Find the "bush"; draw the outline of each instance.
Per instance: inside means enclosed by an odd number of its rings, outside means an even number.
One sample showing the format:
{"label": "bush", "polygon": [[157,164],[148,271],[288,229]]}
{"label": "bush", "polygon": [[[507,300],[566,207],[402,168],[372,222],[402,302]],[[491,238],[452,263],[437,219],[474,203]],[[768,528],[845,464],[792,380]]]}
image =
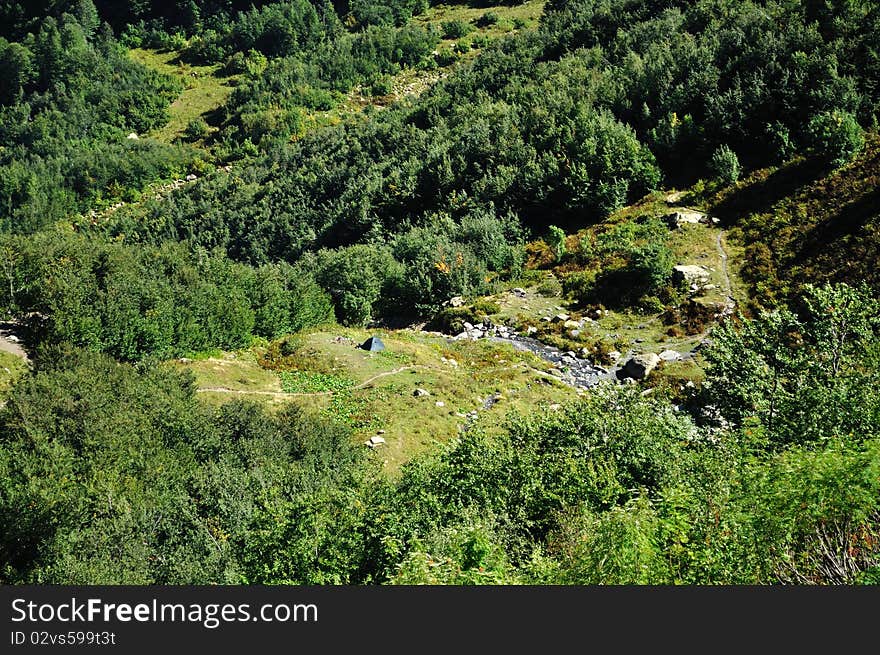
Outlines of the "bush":
{"label": "bush", "polygon": [[371,96],[388,96],[393,90],[393,78],[390,76],[382,76],[373,82],[369,90]]}
{"label": "bush", "polygon": [[210,129],[206,121],[202,117],[197,117],[189,122],[184,131],[186,138],[193,141],[203,139],[209,134]]}
{"label": "bush", "polygon": [[471,43],[472,48],[476,49],[480,48],[484,48],[492,43],[492,39],[486,35],[482,34],[478,34],[472,38]]}
{"label": "bush", "polygon": [[545,239],[548,245],[554,253],[557,262],[561,260],[566,253],[566,247],[565,240],[566,236],[564,231],[560,228],[554,225],[550,225],[548,228],[548,233]]}
{"label": "bush", "polygon": [[473,308],[469,307],[462,307],[454,308],[450,307],[442,310],[435,315],[426,325],[426,329],[443,333],[456,335],[464,331],[464,323],[467,322],[474,324],[480,322]]}
{"label": "bush", "polygon": [[444,49],[439,51],[435,57],[437,64],[442,67],[451,65],[457,61],[459,57],[458,53],[451,49]]}
{"label": "bush", "polygon": [[480,299],[473,304],[473,310],[476,315],[488,315],[500,313],[501,308],[498,303],[485,299]]}
{"label": "bush", "polygon": [[865,142],[862,130],[854,116],[848,112],[834,111],[816,115],[810,120],[807,130],[810,148],[816,154],[836,168],[844,165],[854,157],[864,146]]}
{"label": "bush", "polygon": [[536,290],[537,290],[538,294],[544,297],[556,297],[561,295],[563,290],[562,284],[559,281],[555,276],[550,275],[539,284]]}
{"label": "bush", "polygon": [[486,28],[498,24],[501,19],[497,13],[489,11],[490,12],[486,12],[477,19],[476,26],[482,28]]}
{"label": "bush", "polygon": [[726,144],[722,144],[714,152],[710,160],[709,167],[712,174],[719,181],[725,184],[732,184],[739,178],[740,172],[740,166],[738,158],[735,152],[729,148]]}
{"label": "bush", "polygon": [[442,22],[443,38],[448,39],[458,39],[467,35],[473,31],[474,27],[470,24],[464,21],[456,19],[456,20]]}
{"label": "bush", "polygon": [[581,304],[588,304],[592,298],[592,294],[596,279],[596,273],[593,271],[578,271],[565,275],[562,280],[561,287],[566,296]]}

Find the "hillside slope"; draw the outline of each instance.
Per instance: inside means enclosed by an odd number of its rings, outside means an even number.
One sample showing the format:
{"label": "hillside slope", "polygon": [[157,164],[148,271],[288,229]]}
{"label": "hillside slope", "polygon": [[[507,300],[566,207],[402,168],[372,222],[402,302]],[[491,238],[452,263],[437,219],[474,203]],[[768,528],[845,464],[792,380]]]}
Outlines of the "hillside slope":
{"label": "hillside slope", "polygon": [[731,237],[745,247],[744,275],[758,304],[769,307],[790,297],[805,283],[827,281],[855,283],[865,282],[876,290],[880,288],[880,138],[871,133],[864,149],[852,162],[837,170],[830,171],[814,160],[800,158],[779,168],[758,170],[734,186],[722,190],[709,200],[712,211],[731,227]]}

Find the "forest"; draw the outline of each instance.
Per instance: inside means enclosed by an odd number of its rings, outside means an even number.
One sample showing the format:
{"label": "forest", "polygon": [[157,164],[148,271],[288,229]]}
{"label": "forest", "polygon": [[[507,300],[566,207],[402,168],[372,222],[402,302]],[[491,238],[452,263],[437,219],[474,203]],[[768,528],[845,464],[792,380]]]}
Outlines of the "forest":
{"label": "forest", "polygon": [[[24,348],[20,362],[0,352],[0,487],[0,581],[4,584],[880,584],[880,282],[874,266],[880,253],[880,3],[864,0],[534,0],[437,3],[433,0],[186,0],[120,3],[98,0],[0,2],[0,340],[13,331]],[[394,469],[363,436],[381,434],[351,395],[381,377],[426,367],[423,351],[447,365],[453,352],[445,339],[504,323],[509,328],[601,367],[639,353],[658,324],[657,350],[692,345],[695,370],[663,364],[642,382],[620,376],[579,392],[547,383],[554,405],[515,405],[410,451]],[[389,367],[361,382],[332,355],[302,345],[314,334],[379,334],[390,344]],[[202,365],[253,359],[277,387],[215,399],[245,379],[205,384]],[[222,86],[228,91],[196,117],[180,119],[188,95]],[[719,262],[700,284],[679,277],[698,252]],[[456,367],[513,356],[503,350],[455,352]],[[700,206],[703,226],[669,226],[667,213]],[[698,303],[699,284],[721,295],[728,308]],[[158,53],[175,53],[164,68],[145,64]],[[450,386],[478,384],[460,372]]]}

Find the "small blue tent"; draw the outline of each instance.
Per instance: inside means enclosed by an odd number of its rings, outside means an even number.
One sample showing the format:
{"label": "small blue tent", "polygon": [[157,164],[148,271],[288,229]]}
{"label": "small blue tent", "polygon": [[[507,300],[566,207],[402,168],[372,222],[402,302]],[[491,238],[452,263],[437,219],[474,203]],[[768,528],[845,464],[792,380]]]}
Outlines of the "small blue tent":
{"label": "small blue tent", "polygon": [[372,336],[360,345],[360,348],[364,350],[374,352],[381,351],[385,350],[385,346],[381,339],[376,336]]}

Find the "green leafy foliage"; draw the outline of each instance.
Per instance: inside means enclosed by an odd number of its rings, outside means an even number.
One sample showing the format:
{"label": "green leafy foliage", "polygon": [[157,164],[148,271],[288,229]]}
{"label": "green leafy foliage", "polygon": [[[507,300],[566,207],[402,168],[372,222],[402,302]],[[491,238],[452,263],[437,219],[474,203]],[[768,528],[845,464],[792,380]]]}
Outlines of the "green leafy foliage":
{"label": "green leafy foliage", "polygon": [[582,241],[577,256],[584,265],[583,270],[568,274],[563,278],[562,285],[565,293],[581,304],[602,304],[608,306],[625,306],[634,304],[644,297],[654,295],[669,283],[674,260],[672,252],[667,244],[668,230],[656,217],[618,223],[603,231],[588,234]]}
{"label": "green leafy foliage", "polygon": [[302,394],[315,393],[322,393],[346,390],[354,384],[350,379],[339,375],[318,373],[306,371],[285,371],[280,373],[282,389],[288,393]]}
{"label": "green leafy foliage", "polygon": [[[727,419],[741,425],[751,419],[757,420],[762,428],[761,433],[772,445],[816,443],[852,435],[871,435],[880,431],[880,408],[874,388],[877,383],[877,371],[872,344],[876,344],[880,325],[877,321],[874,300],[867,288],[837,287],[806,287],[801,316],[785,309],[765,313],[755,319],[745,319],[739,328],[729,322],[713,331],[713,343],[705,355],[709,364],[705,386],[709,402],[715,404]],[[804,411],[805,402],[812,408],[808,413]]]}
{"label": "green leafy foliage", "polygon": [[[291,411],[273,419],[256,405],[237,402],[212,411],[197,401],[192,379],[162,368],[139,370],[84,351],[46,352],[37,373],[17,386],[0,417],[0,468],[4,473],[0,488],[2,575],[3,582],[169,584],[188,582],[343,582],[355,578],[360,567],[356,535],[358,494],[352,485],[364,485],[373,470],[340,429]],[[316,556],[315,539],[325,539]]]}
{"label": "green leafy foliage", "polygon": [[739,178],[740,172],[740,164],[735,152],[732,151],[726,144],[722,144],[713,153],[710,162],[710,168],[716,179],[726,184],[732,184]]}
{"label": "green leafy foliage", "polygon": [[808,126],[808,132],[812,149],[820,156],[836,167],[842,166],[852,159],[864,146],[865,142],[861,127],[853,115],[847,112],[834,111],[820,114],[812,118]]}
{"label": "green leafy foliage", "polygon": [[156,249],[135,249],[114,242],[41,233],[33,238],[8,239],[5,247],[14,254],[15,268],[10,271],[14,296],[4,292],[3,309],[11,313],[36,313],[40,318],[32,325],[41,341],[56,344],[67,343],[110,354],[122,360],[133,361],[151,356],[168,357],[214,348],[239,348],[247,346],[255,335],[271,338],[330,320],[333,316],[328,297],[310,280],[295,273],[290,267],[269,265],[256,269],[232,262],[221,255],[193,254],[180,245],[168,244]]}

